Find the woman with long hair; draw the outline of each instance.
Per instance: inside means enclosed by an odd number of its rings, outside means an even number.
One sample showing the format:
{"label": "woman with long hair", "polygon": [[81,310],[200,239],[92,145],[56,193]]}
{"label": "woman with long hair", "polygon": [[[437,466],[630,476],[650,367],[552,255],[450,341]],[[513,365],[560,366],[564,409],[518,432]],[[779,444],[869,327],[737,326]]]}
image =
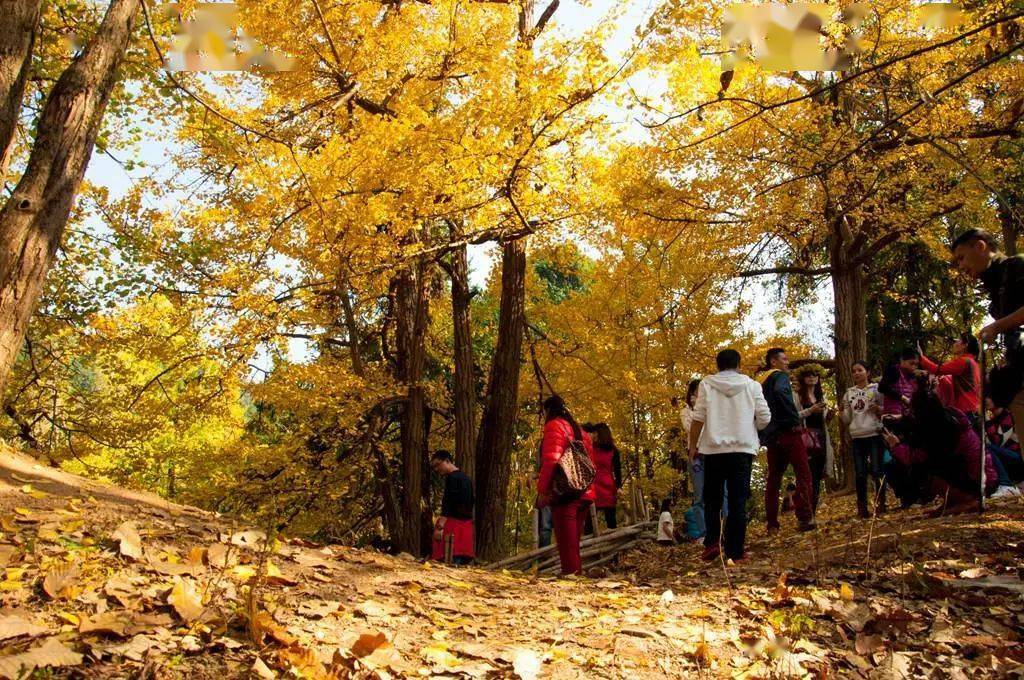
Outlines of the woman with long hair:
{"label": "woman with long hair", "polygon": [[825,401],[821,380],[824,369],[818,364],[806,364],[794,370],[795,386],[795,398],[804,427],[808,434],[807,445],[808,461],[812,476],[812,509],[815,513],[819,504],[822,481],[832,473],[832,452],[826,423],[833,415]]}
{"label": "woman with long hair", "polygon": [[869,474],[873,477],[875,501],[875,511],[880,514],[886,510],[886,492],[882,467],[885,445],[880,435],[881,425],[882,396],[876,383],[870,382],[870,368],[864,360],[853,361],[851,369],[854,384],[848,388],[843,397],[841,407],[841,419],[846,425],[852,440],[852,445],[858,513],[861,518],[870,518],[867,490],[867,482]]}
{"label": "woman with long hair", "polygon": [[925,355],[918,343],[919,362],[922,369],[940,378],[935,392],[944,405],[956,408],[972,419],[981,416],[981,370],[978,360],[980,356],[980,347],[977,339],[969,332],[963,332],[951,341],[953,358],[941,364],[935,362]]}
{"label": "woman with long hair", "polygon": [[541,451],[541,466],[538,479],[537,508],[551,506],[554,531],[561,563],[561,574],[566,575],[583,573],[580,552],[580,540],[590,507],[596,498],[593,483],[584,492],[566,497],[557,497],[553,494],[552,483],[554,473],[559,461],[574,441],[582,441],[587,453],[593,462],[595,455],[590,436],[584,432],[567,408],[561,396],[553,395],[543,402],[545,421]]}
{"label": "woman with long hair", "polygon": [[603,513],[607,528],[612,529],[617,528],[616,508],[617,504],[617,492],[622,486],[621,456],[609,426],[603,422],[595,425],[585,424],[582,429],[592,435],[593,445],[593,455],[596,471],[594,482],[595,507]]}
{"label": "woman with long hair", "polygon": [[928,503],[937,496],[944,500],[932,514],[961,511],[978,506],[981,456],[985,455],[986,495],[993,493],[997,486],[997,475],[991,456],[983,447],[979,435],[965,413],[953,407],[946,407],[923,378],[912,399],[907,421],[891,428],[888,421],[882,435],[893,456],[893,461],[887,469],[887,478],[898,481],[898,493],[905,508],[915,502]]}

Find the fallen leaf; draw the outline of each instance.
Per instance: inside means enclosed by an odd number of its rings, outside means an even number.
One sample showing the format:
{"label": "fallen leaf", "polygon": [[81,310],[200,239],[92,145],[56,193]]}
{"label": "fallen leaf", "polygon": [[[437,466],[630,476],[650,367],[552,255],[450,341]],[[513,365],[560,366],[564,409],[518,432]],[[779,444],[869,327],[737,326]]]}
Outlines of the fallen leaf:
{"label": "fallen leaf", "polygon": [[73,586],[79,574],[79,569],[76,564],[69,563],[55,567],[48,572],[43,581],[43,590],[51,599],[55,599],[63,597],[69,597],[73,595]]}
{"label": "fallen leaf", "polygon": [[135,527],[134,522],[126,521],[121,524],[112,535],[113,539],[119,542],[119,548],[120,554],[133,559],[141,559],[143,555],[141,544],[141,539]]}
{"label": "fallen leaf", "polygon": [[222,568],[230,566],[229,562],[233,563],[234,559],[229,559],[230,547],[220,543],[216,543],[209,546],[206,551],[206,556],[207,562],[211,567]]}
{"label": "fallen leaf", "polygon": [[122,656],[134,661],[141,661],[154,650],[159,651],[171,648],[171,632],[164,630],[159,630],[152,634],[137,634],[127,642],[103,647],[105,651]]}
{"label": "fallen leaf", "polygon": [[959,578],[964,579],[977,579],[990,574],[991,572],[987,569],[983,567],[977,567],[965,570],[964,570],[959,573]]}
{"label": "fallen leaf", "polygon": [[31,637],[37,636],[47,632],[48,629],[44,626],[37,625],[26,619],[15,615],[10,616],[0,616],[0,640],[3,640],[22,636]]}
{"label": "fallen leaf", "polygon": [[177,563],[166,561],[157,561],[149,563],[149,568],[158,573],[165,575],[179,576],[184,575],[190,575],[195,576],[202,573],[206,570],[202,565]]}
{"label": "fallen leaf", "polygon": [[852,587],[846,583],[842,583],[840,587],[840,599],[847,601],[852,601],[854,598],[854,593]]}
{"label": "fallen leaf", "polygon": [[693,657],[700,667],[706,668],[710,668],[714,659],[714,657],[707,642],[702,641],[696,645],[693,653]]}
{"label": "fallen leaf", "polygon": [[855,643],[855,648],[858,654],[865,655],[870,655],[882,650],[885,646],[884,641],[880,635],[870,635],[858,632]]}
{"label": "fallen leaf", "polygon": [[424,660],[425,660],[433,666],[447,669],[451,669],[459,665],[459,659],[448,650],[447,646],[443,643],[438,643],[422,648],[420,653]]}
{"label": "fallen leaf", "polygon": [[80,617],[72,613],[68,612],[56,612],[56,616],[67,623],[76,627],[80,624]]}
{"label": "fallen leaf", "polygon": [[379,648],[388,644],[386,634],[378,632],[379,633],[365,633],[361,635],[351,647],[352,654],[358,658],[362,658],[371,654]]}
{"label": "fallen leaf", "polygon": [[131,623],[128,613],[123,610],[116,610],[102,613],[92,616],[83,616],[79,622],[79,633],[103,633],[122,637],[126,635],[126,630]]}
{"label": "fallen leaf", "polygon": [[204,561],[204,556],[206,552],[202,547],[197,546],[193,546],[189,551],[187,558],[188,563],[195,565],[202,565]]}
{"label": "fallen leaf", "polygon": [[285,649],[278,650],[278,658],[283,662],[293,667],[292,671],[302,678],[320,678],[324,677],[322,664],[315,650],[297,644],[293,644]]}
{"label": "fallen leaf", "polygon": [[232,545],[250,549],[255,551],[261,549],[268,539],[265,532],[257,530],[248,530],[235,533],[231,536],[229,540]]}
{"label": "fallen leaf", "polygon": [[315,619],[323,618],[333,613],[338,612],[341,603],[337,601],[329,601],[307,600],[302,602],[298,605],[297,612],[299,615]]}
{"label": "fallen leaf", "polygon": [[189,582],[178,577],[167,599],[167,603],[173,606],[176,612],[186,623],[190,623],[200,617],[203,611],[203,607],[200,596]]}
{"label": "fallen leaf", "polygon": [[66,647],[57,637],[50,637],[42,644],[32,648],[25,652],[0,658],[0,677],[11,678],[19,678],[29,676],[35,668],[76,666],[82,664],[83,656]]}
{"label": "fallen leaf", "polygon": [[272,561],[267,560],[266,565],[266,581],[271,584],[279,585],[292,586],[297,585],[297,581],[293,579],[286,577]]}
{"label": "fallen leaf", "polygon": [[183,635],[179,641],[180,647],[183,651],[194,653],[201,651],[204,648],[201,642],[195,635]]}
{"label": "fallen leaf", "polygon": [[373,600],[366,600],[355,607],[355,612],[365,617],[382,617],[391,614],[397,613],[398,609],[390,604],[385,605]]}
{"label": "fallen leaf", "polygon": [[251,669],[255,675],[264,680],[274,680],[276,677],[276,673],[269,668],[263,660],[257,657]]}
{"label": "fallen leaf", "polygon": [[253,635],[261,644],[266,635],[280,643],[287,646],[296,643],[296,638],[289,633],[279,624],[273,620],[269,613],[265,611],[261,611],[254,618],[252,622]]}

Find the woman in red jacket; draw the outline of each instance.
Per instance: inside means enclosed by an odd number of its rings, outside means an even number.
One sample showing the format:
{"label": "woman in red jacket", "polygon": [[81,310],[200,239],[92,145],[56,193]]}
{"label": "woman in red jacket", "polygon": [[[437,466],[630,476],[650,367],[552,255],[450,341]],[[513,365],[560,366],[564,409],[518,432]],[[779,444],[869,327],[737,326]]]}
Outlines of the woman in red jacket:
{"label": "woman in red jacket", "polygon": [[979,417],[981,402],[981,372],[979,363],[980,347],[977,339],[971,333],[965,332],[953,340],[952,347],[953,358],[941,364],[932,361],[922,352],[919,344],[920,365],[923,369],[941,378],[936,391],[945,406],[955,408],[973,418]]}
{"label": "woman in red jacket", "polygon": [[581,495],[570,498],[553,498],[551,489],[554,470],[560,458],[574,440],[581,439],[592,461],[595,457],[590,435],[583,432],[578,424],[566,408],[563,400],[556,395],[544,400],[545,424],[541,449],[541,468],[539,473],[537,507],[551,506],[553,526],[561,563],[562,575],[583,573],[580,552],[580,540],[587,515],[595,497],[593,484]]}
{"label": "woman in red jacket", "polygon": [[618,489],[622,487],[621,459],[619,451],[616,446],[609,426],[605,423],[599,423],[594,425],[586,424],[582,428],[593,436],[593,458],[596,470],[594,482],[595,500],[596,509],[603,511],[607,528],[612,529],[617,528],[616,510]]}

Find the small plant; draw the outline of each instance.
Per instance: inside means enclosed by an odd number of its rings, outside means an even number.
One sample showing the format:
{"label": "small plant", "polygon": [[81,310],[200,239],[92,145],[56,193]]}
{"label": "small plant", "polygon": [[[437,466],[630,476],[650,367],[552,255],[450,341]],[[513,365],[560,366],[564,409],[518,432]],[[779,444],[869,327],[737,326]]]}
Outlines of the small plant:
{"label": "small plant", "polygon": [[814,620],[801,609],[780,609],[771,613],[768,618],[769,623],[777,634],[786,636],[791,639],[797,639],[804,636],[812,631],[814,627]]}

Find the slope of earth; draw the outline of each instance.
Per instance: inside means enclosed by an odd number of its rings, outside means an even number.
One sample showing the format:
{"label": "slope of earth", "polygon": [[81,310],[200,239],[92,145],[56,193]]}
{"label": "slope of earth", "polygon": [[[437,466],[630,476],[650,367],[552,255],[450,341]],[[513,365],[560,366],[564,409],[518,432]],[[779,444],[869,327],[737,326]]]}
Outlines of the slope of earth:
{"label": "slope of earth", "polygon": [[367,677],[674,678],[697,674],[707,677],[1002,677],[1022,671],[1024,502],[1018,498],[993,506],[983,515],[922,519],[920,510],[897,512],[869,521],[854,520],[849,498],[826,498],[818,533],[794,534],[791,519],[781,535],[768,539],[758,525],[751,525],[751,558],[739,566],[698,562],[698,546],[649,546],[622,556],[617,569],[577,580],[556,580],[529,574],[450,568],[338,546],[317,546],[298,540],[266,541],[260,532],[223,517],[64,474],[5,450],[0,458],[0,677],[176,678]]}

